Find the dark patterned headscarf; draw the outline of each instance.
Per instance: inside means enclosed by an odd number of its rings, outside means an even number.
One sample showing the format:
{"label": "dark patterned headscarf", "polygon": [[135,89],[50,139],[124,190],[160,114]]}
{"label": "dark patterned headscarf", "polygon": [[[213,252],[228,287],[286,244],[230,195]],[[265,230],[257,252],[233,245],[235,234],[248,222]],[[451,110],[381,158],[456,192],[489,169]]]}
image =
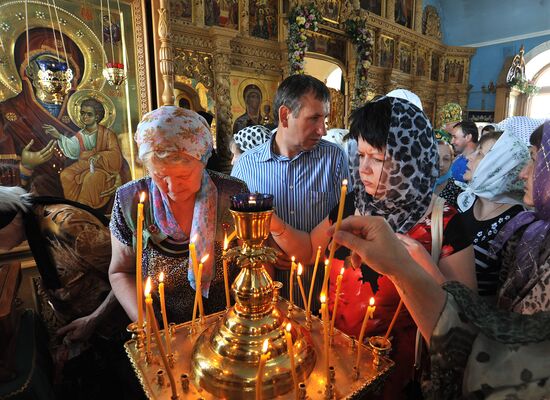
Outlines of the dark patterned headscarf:
{"label": "dark patterned headscarf", "polygon": [[406,100],[397,98],[383,97],[376,101],[390,101],[391,107],[391,116],[386,147],[386,154],[381,179],[378,185],[376,198],[366,192],[359,174],[359,158],[357,152],[350,155],[350,159],[355,197],[355,206],[362,215],[375,215],[384,216],[395,232],[406,233],[423,218],[430,205],[434,184],[439,174],[438,165],[439,158],[437,144],[430,122],[424,112]]}
{"label": "dark patterned headscarf", "polygon": [[503,302],[511,303],[505,306],[514,307],[513,301],[520,296],[523,289],[528,289],[539,280],[537,265],[542,245],[550,230],[550,120],[544,123],[541,145],[536,158],[533,174],[533,189],[534,211],[525,211],[518,214],[503,227],[495,239],[493,246],[494,251],[500,250],[512,235],[522,227],[527,226],[516,248],[516,255],[512,273],[514,279],[509,279],[501,289],[501,298]]}

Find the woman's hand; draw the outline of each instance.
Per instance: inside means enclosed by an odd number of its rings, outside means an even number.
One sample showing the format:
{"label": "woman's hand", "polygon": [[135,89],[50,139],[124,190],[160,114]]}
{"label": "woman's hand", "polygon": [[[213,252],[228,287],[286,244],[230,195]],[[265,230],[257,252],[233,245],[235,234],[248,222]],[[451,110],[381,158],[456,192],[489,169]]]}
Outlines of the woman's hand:
{"label": "woman's hand", "polygon": [[351,262],[357,269],[363,262],[381,274],[386,275],[393,275],[399,272],[399,269],[413,262],[402,243],[397,237],[383,217],[361,216],[352,216],[343,220],[339,231],[334,234],[334,226],[328,230],[328,234],[333,234],[334,241],[352,250]]}
{"label": "woman's hand", "polygon": [[58,336],[65,337],[69,340],[75,342],[83,342],[89,339],[93,333],[96,327],[97,318],[92,314],[76,319],[70,323],[59,329],[56,333]]}
{"label": "woman's hand", "polygon": [[412,258],[427,272],[440,284],[444,283],[446,280],[436,264],[434,262],[431,256],[422,244],[406,235],[400,234],[395,234],[398,238],[405,247]]}

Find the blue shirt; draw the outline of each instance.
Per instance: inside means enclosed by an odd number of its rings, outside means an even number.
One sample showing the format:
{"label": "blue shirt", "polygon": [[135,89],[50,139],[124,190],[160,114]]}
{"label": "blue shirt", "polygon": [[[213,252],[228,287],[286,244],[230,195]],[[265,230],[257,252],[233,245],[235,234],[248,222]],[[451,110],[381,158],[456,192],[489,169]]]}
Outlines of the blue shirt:
{"label": "blue shirt", "polygon": [[244,181],[251,192],[268,193],[274,195],[274,205],[277,215],[294,228],[304,231],[309,232],[323,220],[338,203],[340,194],[340,188],[343,179],[349,179],[349,172],[347,158],[342,148],[335,144],[323,140],[312,150],[299,153],[291,159],[274,153],[272,149],[272,145],[275,135],[273,135],[270,140],[244,153],[239,159],[233,169],[231,175]]}
{"label": "blue shirt", "polygon": [[463,177],[467,167],[468,159],[462,155],[459,155],[455,160],[452,165],[451,168],[452,174],[452,178],[461,182],[465,182]]}

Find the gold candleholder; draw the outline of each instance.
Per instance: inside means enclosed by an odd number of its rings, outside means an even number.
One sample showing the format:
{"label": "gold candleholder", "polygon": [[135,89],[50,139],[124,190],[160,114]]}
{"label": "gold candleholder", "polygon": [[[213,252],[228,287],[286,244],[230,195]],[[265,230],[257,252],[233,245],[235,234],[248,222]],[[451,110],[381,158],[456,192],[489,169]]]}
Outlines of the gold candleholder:
{"label": "gold candleholder", "polygon": [[[227,251],[225,257],[230,260],[235,260],[241,271],[230,288],[236,303],[216,323],[214,327],[199,336],[192,351],[192,369],[195,383],[214,396],[230,399],[252,399],[256,397],[255,382],[262,344],[267,338],[270,344],[269,357],[265,367],[264,380],[262,386],[262,398],[269,399],[293,390],[292,376],[289,372],[290,361],[285,340],[284,329],[288,320],[276,305],[278,298],[278,285],[274,285],[265,267],[276,262],[277,251],[262,245],[268,236],[272,210],[248,212],[230,210],[235,222],[237,236],[244,244]],[[314,368],[316,357],[311,341],[306,337],[298,324],[293,321],[292,338],[295,348],[295,366],[298,379],[304,381]]]}
{"label": "gold candleholder", "polygon": [[387,339],[381,336],[374,336],[369,338],[369,344],[373,350],[373,365],[378,366],[381,364],[380,358],[382,356],[388,356],[391,350],[391,342]]}

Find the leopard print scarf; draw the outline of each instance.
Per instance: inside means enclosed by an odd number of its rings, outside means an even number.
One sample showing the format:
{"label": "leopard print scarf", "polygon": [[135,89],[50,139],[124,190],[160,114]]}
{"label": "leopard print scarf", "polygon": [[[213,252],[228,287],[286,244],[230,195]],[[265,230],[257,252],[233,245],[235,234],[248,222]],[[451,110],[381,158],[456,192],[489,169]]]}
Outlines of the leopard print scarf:
{"label": "leopard print scarf", "polygon": [[[386,146],[386,157],[380,182],[377,189],[377,193],[384,193],[376,198],[366,192],[359,175],[359,158],[356,151],[350,155],[350,164],[353,180],[353,186],[355,194],[355,206],[361,215],[377,215],[385,218],[395,232],[406,233],[423,218],[430,204],[434,185],[439,173],[438,168],[439,158],[436,141],[431,124],[424,112],[406,100],[395,98],[389,98],[391,103],[391,121]],[[376,101],[388,98],[384,97]]]}

